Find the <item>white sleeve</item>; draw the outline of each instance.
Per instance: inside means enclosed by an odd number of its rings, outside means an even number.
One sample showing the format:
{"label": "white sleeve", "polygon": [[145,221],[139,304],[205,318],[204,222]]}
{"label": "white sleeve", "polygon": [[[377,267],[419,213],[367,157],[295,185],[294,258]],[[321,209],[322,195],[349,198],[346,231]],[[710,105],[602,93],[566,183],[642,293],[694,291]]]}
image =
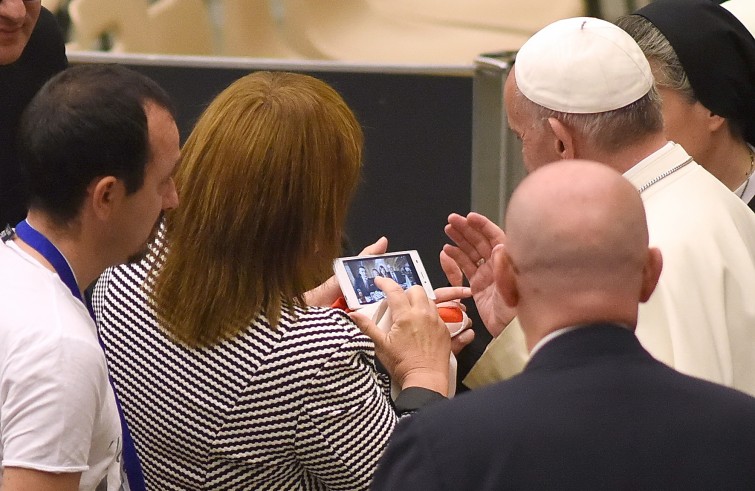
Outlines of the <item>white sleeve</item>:
{"label": "white sleeve", "polygon": [[96,342],[52,335],[40,336],[38,330],[35,335],[19,336],[13,346],[8,346],[0,378],[0,433],[2,440],[2,466],[27,468],[49,472],[81,472],[87,470],[93,430],[108,383],[103,353]]}
{"label": "white sleeve", "polygon": [[491,341],[483,354],[478,360],[463,381],[464,385],[471,389],[475,389],[487,385],[509,379],[522,371],[529,358],[524,336],[518,317],[515,317],[499,335]]}

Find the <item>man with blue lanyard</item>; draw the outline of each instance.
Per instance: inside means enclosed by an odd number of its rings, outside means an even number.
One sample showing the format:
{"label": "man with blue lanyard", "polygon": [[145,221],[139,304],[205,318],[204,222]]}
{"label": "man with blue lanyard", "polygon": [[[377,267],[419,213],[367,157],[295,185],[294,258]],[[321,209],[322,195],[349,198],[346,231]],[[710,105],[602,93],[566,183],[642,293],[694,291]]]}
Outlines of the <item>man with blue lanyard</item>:
{"label": "man with blue lanyard", "polygon": [[126,425],[121,425],[119,405],[110,383],[104,357],[82,292],[107,267],[134,259],[145,252],[162,212],[179,204],[172,176],[179,154],[179,137],[169,97],[155,82],[137,73],[116,65],[90,65],[71,68],[55,76],[37,94],[25,112],[20,127],[20,159],[30,177],[31,195],[28,217],[12,230],[6,229],[0,249],[0,269],[4,277],[0,290],[4,314],[0,319],[0,447],[2,490],[137,490],[145,488],[135,449]]}

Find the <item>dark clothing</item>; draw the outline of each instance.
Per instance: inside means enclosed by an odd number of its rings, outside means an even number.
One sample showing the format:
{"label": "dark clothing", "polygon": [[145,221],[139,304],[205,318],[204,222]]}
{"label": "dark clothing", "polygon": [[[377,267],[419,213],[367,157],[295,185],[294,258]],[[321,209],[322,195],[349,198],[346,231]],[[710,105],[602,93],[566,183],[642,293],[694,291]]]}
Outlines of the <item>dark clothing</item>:
{"label": "dark clothing", "polygon": [[507,381],[463,394],[452,400],[429,407],[397,426],[376,473],[372,489],[408,490],[599,489],[755,489],[755,399],[743,393],[678,373],[650,356],[630,331],[616,325],[594,325],[567,332],[553,339],[535,353],[523,373]]}
{"label": "dark clothing", "polygon": [[374,282],[369,278],[365,282],[360,275],[355,280],[354,284],[354,288],[355,292],[360,291],[365,298],[370,296],[371,292],[375,291]]}
{"label": "dark clothing", "polygon": [[401,272],[393,271],[387,273],[387,277],[399,284],[403,284],[405,281],[405,277]]}
{"label": "dark clothing", "polygon": [[755,145],[755,38],[735,15],[710,0],[656,0],[634,12],[649,21],[663,34],[673,48],[688,78],[696,98],[710,111],[725,118],[737,121],[741,126],[746,141]]}
{"label": "dark clothing", "polygon": [[55,74],[67,67],[67,61],[63,35],[54,16],[47,10],[42,8],[38,21],[28,43],[19,60],[9,65],[0,65],[0,230],[7,223],[14,225],[27,215],[28,186],[18,163],[16,148],[17,128],[22,112],[42,85]]}

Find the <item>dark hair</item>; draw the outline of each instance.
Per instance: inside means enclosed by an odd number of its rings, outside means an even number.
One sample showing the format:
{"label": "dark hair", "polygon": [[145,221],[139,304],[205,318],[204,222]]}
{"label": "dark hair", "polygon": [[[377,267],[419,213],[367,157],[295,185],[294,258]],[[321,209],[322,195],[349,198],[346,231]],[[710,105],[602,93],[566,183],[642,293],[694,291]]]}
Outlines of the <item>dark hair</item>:
{"label": "dark hair", "polygon": [[22,117],[19,130],[19,159],[30,185],[30,207],[43,211],[52,219],[61,224],[69,223],[78,213],[84,200],[88,186],[96,177],[113,176],[124,182],[127,193],[133,193],[142,187],[146,164],[150,160],[147,118],[145,110],[146,103],[153,103],[167,110],[175,118],[175,113],[168,94],[152,80],[137,72],[118,65],[77,65],[60,73],[47,82],[28,105]]}

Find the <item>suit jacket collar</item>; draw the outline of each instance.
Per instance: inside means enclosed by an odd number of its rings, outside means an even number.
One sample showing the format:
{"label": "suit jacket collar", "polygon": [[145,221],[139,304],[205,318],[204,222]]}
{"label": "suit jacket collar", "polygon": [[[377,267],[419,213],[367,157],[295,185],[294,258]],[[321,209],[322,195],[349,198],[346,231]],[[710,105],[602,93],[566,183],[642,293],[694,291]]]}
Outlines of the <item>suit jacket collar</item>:
{"label": "suit jacket collar", "polygon": [[533,356],[527,364],[524,370],[526,372],[535,370],[560,368],[583,365],[607,356],[628,356],[649,359],[653,357],[642,347],[634,333],[619,324],[607,323],[597,323],[584,326],[558,336],[541,347]]}

